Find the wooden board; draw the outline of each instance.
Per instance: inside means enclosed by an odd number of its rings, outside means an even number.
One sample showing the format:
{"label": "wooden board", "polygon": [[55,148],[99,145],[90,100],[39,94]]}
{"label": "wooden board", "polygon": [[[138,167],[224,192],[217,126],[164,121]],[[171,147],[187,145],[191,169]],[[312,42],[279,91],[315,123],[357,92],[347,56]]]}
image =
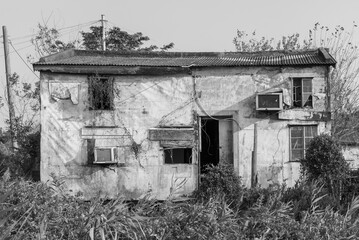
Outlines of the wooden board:
{"label": "wooden board", "polygon": [[149,140],[156,141],[167,141],[165,140],[174,141],[193,141],[195,136],[193,128],[151,128],[153,129],[149,129]]}

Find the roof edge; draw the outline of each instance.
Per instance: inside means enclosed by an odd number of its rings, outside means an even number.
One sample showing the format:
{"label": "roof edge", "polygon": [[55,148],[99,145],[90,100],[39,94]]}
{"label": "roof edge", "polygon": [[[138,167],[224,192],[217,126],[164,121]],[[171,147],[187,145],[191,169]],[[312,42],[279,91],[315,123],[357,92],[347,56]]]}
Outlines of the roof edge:
{"label": "roof edge", "polygon": [[47,63],[45,62],[60,60],[66,58],[72,57],[76,55],[76,52],[74,52],[79,50],[73,49],[67,49],[67,50],[60,52],[55,53],[44,57],[41,57],[39,60],[40,63]]}
{"label": "roof edge", "polygon": [[330,62],[334,60],[335,62],[334,66],[337,63],[335,59],[329,54],[329,50],[330,49],[321,47],[319,48],[318,49],[318,55],[326,62]]}
{"label": "roof edge", "polygon": [[179,58],[188,57],[226,57],[235,56],[239,54],[249,56],[254,56],[259,55],[263,56],[275,54],[300,54],[304,52],[315,52],[319,49],[297,50],[281,50],[267,51],[245,52],[175,52],[153,51],[135,51],[131,50],[121,51],[107,51],[87,50],[73,49],[69,49],[62,52],[55,53],[44,57],[40,58],[39,62],[43,63],[46,62],[54,61],[65,58],[75,56],[84,56],[93,55],[112,56],[145,57],[181,57]]}

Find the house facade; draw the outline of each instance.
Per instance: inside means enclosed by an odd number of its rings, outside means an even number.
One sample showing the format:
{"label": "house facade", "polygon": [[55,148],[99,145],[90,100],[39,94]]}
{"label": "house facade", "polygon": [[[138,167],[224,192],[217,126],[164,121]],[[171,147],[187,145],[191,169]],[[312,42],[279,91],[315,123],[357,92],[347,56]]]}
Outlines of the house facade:
{"label": "house facade", "polygon": [[304,155],[305,147],[316,134],[331,132],[329,70],[337,63],[325,48],[305,51],[281,51],[246,53],[192,53],[160,52],[112,52],[69,50],[42,58],[32,66],[41,74],[41,180],[45,182],[51,179],[52,174],[62,178],[69,192],[75,194],[80,192],[86,198],[93,196],[114,197],[122,193],[129,199],[136,199],[147,194],[159,199],[164,199],[172,194],[187,194],[196,189],[202,173],[207,165],[224,163],[231,164],[246,186],[256,183],[264,187],[283,183],[292,186],[299,177],[300,160]]}

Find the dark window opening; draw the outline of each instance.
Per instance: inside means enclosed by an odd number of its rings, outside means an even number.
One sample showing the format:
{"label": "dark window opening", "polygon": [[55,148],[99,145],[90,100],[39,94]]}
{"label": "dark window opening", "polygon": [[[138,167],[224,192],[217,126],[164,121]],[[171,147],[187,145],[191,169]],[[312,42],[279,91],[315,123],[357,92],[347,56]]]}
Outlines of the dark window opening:
{"label": "dark window opening", "polygon": [[291,161],[297,161],[305,158],[305,151],[307,147],[308,147],[311,140],[316,136],[317,136],[317,126],[315,125],[307,126],[291,126],[290,128],[291,154]]}
{"label": "dark window opening", "polygon": [[89,80],[89,89],[90,105],[90,109],[93,110],[112,110],[113,108],[113,78],[105,77],[91,77]]}
{"label": "dark window opening", "polygon": [[308,107],[312,108],[313,106],[312,97],[312,79],[310,78],[293,78],[293,106],[296,107]]}
{"label": "dark window opening", "polygon": [[174,149],[166,149],[164,150],[165,160],[165,164],[191,164],[192,162],[192,149],[190,148],[176,148]]}

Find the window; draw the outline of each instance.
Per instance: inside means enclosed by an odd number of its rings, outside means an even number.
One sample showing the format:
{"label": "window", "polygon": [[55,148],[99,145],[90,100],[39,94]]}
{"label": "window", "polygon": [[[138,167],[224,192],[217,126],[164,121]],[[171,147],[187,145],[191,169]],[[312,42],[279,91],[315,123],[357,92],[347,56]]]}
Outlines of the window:
{"label": "window", "polygon": [[89,80],[89,91],[90,109],[93,110],[112,110],[113,108],[113,78],[107,77],[90,77]]}
{"label": "window", "polygon": [[291,154],[291,161],[294,161],[303,159],[305,155],[305,151],[310,142],[317,134],[317,126],[315,125],[309,125],[307,126],[291,126],[290,129]]}
{"label": "window", "polygon": [[165,160],[165,164],[191,164],[192,162],[192,149],[190,148],[175,148],[173,149],[166,149],[164,150]]}
{"label": "window", "polygon": [[308,107],[312,108],[313,107],[312,96],[312,78],[293,78],[293,106],[296,107]]}

